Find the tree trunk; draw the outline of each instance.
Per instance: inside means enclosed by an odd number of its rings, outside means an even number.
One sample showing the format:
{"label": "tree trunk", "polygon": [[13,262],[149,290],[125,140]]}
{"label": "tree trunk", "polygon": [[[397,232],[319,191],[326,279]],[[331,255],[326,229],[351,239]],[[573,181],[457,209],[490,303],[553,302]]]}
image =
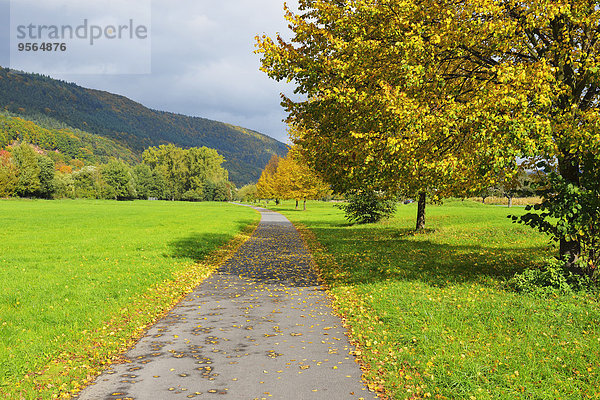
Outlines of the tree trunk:
{"label": "tree trunk", "polygon": [[420,192],[419,195],[418,205],[417,216],[416,229],[417,231],[421,230],[425,228],[425,220],[426,198],[426,193],[424,192]]}
{"label": "tree trunk", "polygon": [[306,211],[306,197],[303,201],[303,211]]}
{"label": "tree trunk", "polygon": [[511,208],[512,207],[512,203],[513,197],[511,196],[509,197],[508,198],[508,208]]}
{"label": "tree trunk", "polygon": [[[567,262],[566,268],[570,271],[578,274],[582,274],[585,272],[576,266],[576,262],[579,258],[581,254],[581,243],[577,240],[568,240],[561,237],[560,242],[559,253],[562,260],[566,258]],[[577,155],[573,154],[567,154],[565,157],[559,157],[558,169],[562,178],[564,178],[567,182],[576,186],[580,186],[579,175],[579,160]]]}
{"label": "tree trunk", "polygon": [[299,203],[298,199],[294,200],[296,201],[295,209],[298,210],[298,207]]}
{"label": "tree trunk", "polygon": [[280,200],[279,199],[275,199],[275,204],[278,205],[280,204]]}
{"label": "tree trunk", "polygon": [[485,201],[486,197],[482,197],[482,204],[485,204]]}

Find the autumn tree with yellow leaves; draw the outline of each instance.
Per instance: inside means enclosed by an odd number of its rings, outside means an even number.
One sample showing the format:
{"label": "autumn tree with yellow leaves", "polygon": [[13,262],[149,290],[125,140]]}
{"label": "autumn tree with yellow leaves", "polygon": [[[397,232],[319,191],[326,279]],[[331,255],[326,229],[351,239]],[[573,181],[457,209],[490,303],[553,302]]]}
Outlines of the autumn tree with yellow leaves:
{"label": "autumn tree with yellow leaves", "polygon": [[277,203],[280,196],[277,190],[274,177],[278,167],[280,159],[277,155],[273,155],[269,161],[265,168],[262,172],[259,180],[256,185],[257,191],[257,197],[264,199],[275,199]]}
{"label": "autumn tree with yellow leaves", "polygon": [[481,136],[482,118],[464,118],[474,106],[459,104],[451,95],[454,91],[469,90],[459,84],[442,85],[435,81],[434,53],[428,49],[432,45],[418,32],[411,29],[411,21],[421,21],[420,9],[409,2],[301,1],[301,14],[296,15],[288,10],[286,16],[296,36],[291,43],[266,37],[259,38],[257,51],[263,54],[263,70],[275,79],[296,81],[298,93],[306,94],[306,101],[284,100],[290,122],[299,128],[292,132],[292,139],[309,164],[319,172],[339,193],[358,189],[387,193],[392,197],[399,193],[419,198],[417,229],[424,228],[425,196],[436,198],[466,194],[489,185],[506,161],[518,153],[504,144],[507,153],[503,159],[488,152],[488,141]]}
{"label": "autumn tree with yellow leaves", "polygon": [[315,171],[306,164],[297,149],[292,147],[285,158],[273,157],[263,171],[257,184],[258,196],[264,199],[292,199],[296,200],[296,210],[298,207],[299,200],[303,200],[304,211],[306,208],[306,200],[319,199],[325,197],[331,193],[330,186],[323,181]]}
{"label": "autumn tree with yellow leaves", "polygon": [[306,210],[306,201],[323,198],[331,194],[330,185],[324,182],[317,173],[304,162],[302,157],[296,148],[292,148],[286,157],[281,159],[274,178],[275,185],[281,198],[286,199],[292,199],[296,200],[296,210],[298,207],[299,200],[303,200],[303,210]]}
{"label": "autumn tree with yellow leaves", "polygon": [[365,187],[390,193],[419,193],[442,197],[451,194],[466,194],[496,183],[499,175],[509,177],[519,170],[516,160],[535,160],[547,170],[549,178],[543,204],[521,221],[551,234],[560,244],[560,252],[572,272],[581,273],[593,271],[598,260],[600,197],[598,173],[600,162],[600,131],[598,109],[600,90],[600,13],[597,2],[536,0],[518,2],[490,0],[435,1],[379,0],[301,0],[298,14],[286,9],[286,18],[293,33],[291,41],[263,36],[257,40],[257,52],[262,53],[262,69],[274,79],[293,81],[304,100],[283,99],[291,123],[300,127],[292,138],[309,164],[339,191]]}

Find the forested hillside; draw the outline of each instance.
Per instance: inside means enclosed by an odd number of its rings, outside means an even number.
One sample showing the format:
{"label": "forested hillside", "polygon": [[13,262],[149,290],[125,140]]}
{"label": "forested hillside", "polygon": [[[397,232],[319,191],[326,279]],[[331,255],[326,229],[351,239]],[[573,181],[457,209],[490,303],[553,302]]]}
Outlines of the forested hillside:
{"label": "forested hillside", "polygon": [[6,112],[0,112],[0,150],[14,143],[23,142],[29,143],[47,151],[54,152],[62,156],[60,160],[66,162],[72,159],[78,159],[87,164],[93,164],[104,163],[114,157],[130,163],[140,162],[140,158],[133,151],[111,139],[89,133],[63,125],[49,119],[42,121],[29,121]]}
{"label": "forested hillside", "polygon": [[215,149],[227,159],[224,166],[230,173],[230,179],[238,185],[257,180],[263,168],[274,154],[284,157],[288,150],[284,144],[260,133],[224,123],[197,117],[193,117],[152,110],[125,97],[101,91],[83,88],[75,84],[52,79],[42,75],[13,73],[6,69],[0,67],[0,108],[24,116],[29,119],[43,115],[83,131],[109,138],[130,149],[138,156],[148,147],[171,143],[184,148],[204,146]]}

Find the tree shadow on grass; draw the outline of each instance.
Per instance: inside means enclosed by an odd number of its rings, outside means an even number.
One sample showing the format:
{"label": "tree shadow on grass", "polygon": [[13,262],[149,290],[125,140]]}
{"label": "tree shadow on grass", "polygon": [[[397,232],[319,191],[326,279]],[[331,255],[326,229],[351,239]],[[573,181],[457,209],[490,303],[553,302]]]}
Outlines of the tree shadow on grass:
{"label": "tree shadow on grass", "polygon": [[427,284],[441,287],[457,283],[477,283],[487,285],[496,285],[529,267],[535,266],[547,252],[544,248],[528,246],[504,246],[498,247],[475,244],[458,245],[435,242],[433,238],[428,239],[432,233],[416,234],[412,230],[393,227],[378,227],[374,229],[349,229],[336,225],[321,224],[311,227],[313,231],[329,251],[335,255],[337,267],[326,267],[325,273],[329,279],[342,284],[374,283],[384,281],[420,281]]}
{"label": "tree shadow on grass", "polygon": [[230,235],[214,233],[207,234],[193,233],[188,236],[181,238],[169,243],[168,246],[171,250],[168,256],[175,258],[180,258],[191,259],[196,262],[205,258],[206,256],[217,248],[227,243],[233,237]]}

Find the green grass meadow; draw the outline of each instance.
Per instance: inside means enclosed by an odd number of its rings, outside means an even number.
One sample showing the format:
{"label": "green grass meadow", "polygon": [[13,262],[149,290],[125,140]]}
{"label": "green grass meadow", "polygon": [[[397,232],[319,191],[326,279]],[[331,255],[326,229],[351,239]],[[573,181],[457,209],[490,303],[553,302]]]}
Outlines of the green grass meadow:
{"label": "green grass meadow", "polygon": [[77,389],[81,380],[92,377],[99,365],[129,344],[132,336],[168,308],[208,273],[211,267],[198,262],[259,220],[259,215],[250,208],[218,203],[79,201],[45,201],[8,200],[0,202],[0,391],[6,398],[51,398]]}
{"label": "green grass meadow", "polygon": [[427,206],[427,232],[413,234],[417,205],[400,205],[394,218],[377,224],[348,226],[342,212],[329,203],[310,202],[307,211],[294,211],[292,202],[271,208],[283,212],[300,228],[311,247],[322,276],[328,284],[337,309],[345,316],[371,388],[392,399],[574,399],[600,398],[600,308],[597,296],[589,294],[557,295],[519,294],[508,290],[505,283],[515,273],[542,263],[544,258],[555,254],[546,237],[524,226],[511,223],[507,215],[524,213],[523,209],[484,205],[469,201],[448,201],[442,206]]}

